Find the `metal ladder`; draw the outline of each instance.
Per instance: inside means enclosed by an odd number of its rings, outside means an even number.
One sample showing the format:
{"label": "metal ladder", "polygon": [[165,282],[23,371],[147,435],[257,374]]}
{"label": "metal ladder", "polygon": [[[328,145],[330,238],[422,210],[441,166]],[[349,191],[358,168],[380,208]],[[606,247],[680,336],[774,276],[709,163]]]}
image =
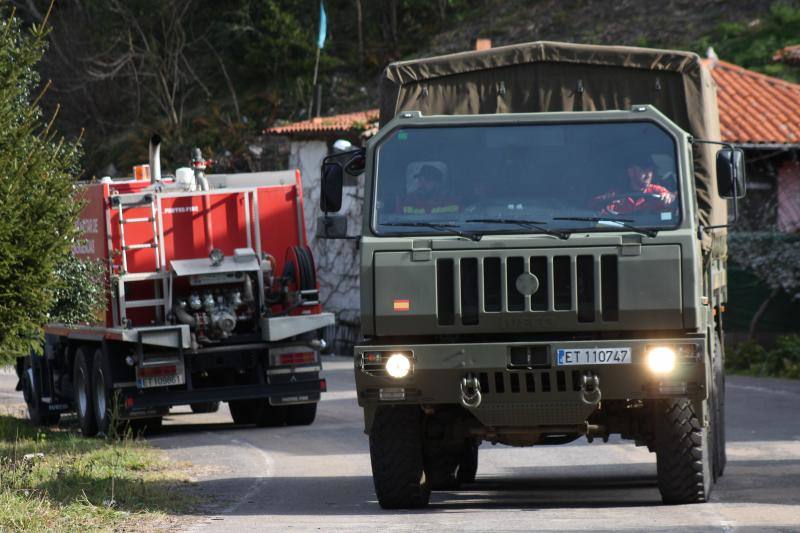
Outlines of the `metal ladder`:
{"label": "metal ladder", "polygon": [[[142,195],[123,196],[119,195],[111,197],[111,205],[117,209],[118,215],[122,268],[117,277],[118,282],[117,293],[119,308],[120,325],[128,327],[127,309],[136,308],[155,307],[156,321],[160,322],[168,313],[168,307],[170,303],[167,298],[169,273],[163,268],[159,236],[159,220],[156,207],[157,199],[155,193],[146,193]],[[128,272],[128,263],[127,252],[131,250],[148,249],[154,249],[155,271],[132,273]],[[130,282],[149,281],[154,281],[155,299],[127,300],[126,295],[125,284]],[[152,241],[138,244],[127,244],[125,238],[125,227],[129,224],[149,224],[152,229]],[[150,217],[125,218],[124,214],[126,209],[141,207],[150,205]]]}

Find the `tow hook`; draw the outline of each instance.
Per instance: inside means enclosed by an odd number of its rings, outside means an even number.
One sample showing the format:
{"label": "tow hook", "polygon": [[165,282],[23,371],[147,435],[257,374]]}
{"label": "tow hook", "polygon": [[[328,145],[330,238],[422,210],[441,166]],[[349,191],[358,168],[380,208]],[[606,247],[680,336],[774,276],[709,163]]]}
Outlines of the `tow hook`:
{"label": "tow hook", "polygon": [[473,375],[469,374],[461,379],[461,398],[460,400],[463,406],[469,408],[476,408],[481,404],[482,398],[480,390],[480,381]]}
{"label": "tow hook", "polygon": [[595,405],[599,403],[602,396],[599,384],[599,377],[594,374],[584,374],[582,377],[581,394],[581,398],[584,403],[590,405]]}

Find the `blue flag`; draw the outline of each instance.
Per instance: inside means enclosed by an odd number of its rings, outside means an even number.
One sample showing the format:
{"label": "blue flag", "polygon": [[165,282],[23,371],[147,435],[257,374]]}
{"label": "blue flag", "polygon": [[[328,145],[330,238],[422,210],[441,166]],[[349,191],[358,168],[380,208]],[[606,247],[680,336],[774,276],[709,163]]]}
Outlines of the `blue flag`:
{"label": "blue flag", "polygon": [[319,49],[323,49],[326,38],[327,28],[327,18],[326,13],[323,2],[320,0],[320,20],[318,40],[317,44]]}

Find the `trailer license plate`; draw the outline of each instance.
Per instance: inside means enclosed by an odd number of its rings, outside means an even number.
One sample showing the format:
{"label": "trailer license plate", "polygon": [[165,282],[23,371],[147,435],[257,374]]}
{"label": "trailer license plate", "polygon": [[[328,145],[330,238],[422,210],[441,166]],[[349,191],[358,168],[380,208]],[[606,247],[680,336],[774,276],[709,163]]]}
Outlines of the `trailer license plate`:
{"label": "trailer license plate", "polygon": [[144,388],[161,387],[175,385],[181,385],[185,383],[184,375],[182,374],[165,375],[142,377],[137,379],[137,388]]}
{"label": "trailer license plate", "polygon": [[631,350],[628,346],[623,348],[601,348],[579,349],[557,349],[557,366],[582,365],[607,364],[627,364],[631,363]]}

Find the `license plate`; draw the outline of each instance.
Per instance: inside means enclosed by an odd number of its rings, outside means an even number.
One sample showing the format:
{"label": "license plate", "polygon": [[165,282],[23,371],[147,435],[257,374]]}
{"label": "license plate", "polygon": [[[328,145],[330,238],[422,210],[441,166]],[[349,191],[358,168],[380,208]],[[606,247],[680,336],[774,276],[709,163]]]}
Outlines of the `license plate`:
{"label": "license plate", "polygon": [[631,364],[631,350],[628,346],[623,348],[600,348],[578,349],[557,349],[557,366],[583,365],[606,364]]}
{"label": "license plate", "polygon": [[171,374],[173,375],[151,376],[137,379],[137,388],[144,388],[161,387],[175,385],[181,385],[185,383],[185,378],[183,374]]}

